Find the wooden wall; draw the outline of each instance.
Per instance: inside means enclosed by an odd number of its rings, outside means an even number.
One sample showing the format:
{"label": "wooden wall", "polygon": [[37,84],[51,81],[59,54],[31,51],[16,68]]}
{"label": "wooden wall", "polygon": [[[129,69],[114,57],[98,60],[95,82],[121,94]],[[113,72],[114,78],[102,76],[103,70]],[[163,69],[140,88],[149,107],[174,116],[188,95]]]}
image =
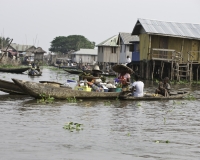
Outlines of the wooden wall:
{"label": "wooden wall", "polygon": [[147,34],[141,34],[139,35],[140,39],[140,61],[146,59],[147,61],[148,57],[148,53],[149,41],[149,35]]}
{"label": "wooden wall", "polygon": [[[112,53],[112,46],[100,46],[99,48],[98,46],[98,62],[106,62],[117,63],[117,61],[119,58],[118,59],[119,55],[119,47],[116,47],[116,53]],[[103,47],[103,51],[102,48],[102,47]]]}
{"label": "wooden wall", "polygon": [[[183,53],[183,62],[187,62],[188,56],[188,51],[200,51],[200,41],[196,40],[182,38],[172,37],[168,37],[168,48],[165,49],[173,49],[177,51]],[[151,49],[154,48],[160,48],[160,37],[164,37],[163,36],[155,35],[151,35]],[[195,52],[192,52],[193,56],[195,57],[194,61],[200,61],[200,58],[199,53]],[[146,47],[148,44],[147,42]]]}

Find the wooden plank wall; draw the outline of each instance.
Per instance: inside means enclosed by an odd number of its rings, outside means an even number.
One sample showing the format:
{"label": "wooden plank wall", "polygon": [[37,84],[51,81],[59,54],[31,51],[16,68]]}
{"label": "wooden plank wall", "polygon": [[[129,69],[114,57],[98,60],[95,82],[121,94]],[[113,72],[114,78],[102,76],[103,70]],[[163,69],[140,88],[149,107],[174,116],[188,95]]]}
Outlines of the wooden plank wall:
{"label": "wooden plank wall", "polygon": [[141,34],[139,35],[140,39],[140,61],[145,60],[143,59],[147,60],[148,52],[149,39],[149,35],[147,34]]}

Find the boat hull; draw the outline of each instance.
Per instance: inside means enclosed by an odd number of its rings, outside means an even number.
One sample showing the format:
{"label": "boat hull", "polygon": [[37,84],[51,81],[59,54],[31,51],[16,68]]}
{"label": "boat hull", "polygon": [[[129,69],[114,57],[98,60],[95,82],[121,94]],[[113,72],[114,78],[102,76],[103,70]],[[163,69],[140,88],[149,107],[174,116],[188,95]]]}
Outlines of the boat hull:
{"label": "boat hull", "polygon": [[31,96],[37,98],[42,98],[41,95],[43,95],[53,97],[56,99],[65,99],[74,97],[77,98],[89,99],[90,98],[116,98],[120,96],[120,93],[118,92],[90,92],[84,91],[72,90],[68,88],[62,87],[55,87],[53,86],[40,83],[32,82],[28,81],[24,81],[15,79],[12,79],[16,85],[17,85],[25,92]]}
{"label": "boat hull", "polygon": [[30,67],[25,67],[27,68],[0,68],[0,72],[4,72],[17,73],[22,73],[30,69]]}
{"label": "boat hull", "polygon": [[0,79],[0,91],[1,91],[11,94],[22,94],[22,95],[26,94],[20,87],[15,84],[15,83],[3,80]]}

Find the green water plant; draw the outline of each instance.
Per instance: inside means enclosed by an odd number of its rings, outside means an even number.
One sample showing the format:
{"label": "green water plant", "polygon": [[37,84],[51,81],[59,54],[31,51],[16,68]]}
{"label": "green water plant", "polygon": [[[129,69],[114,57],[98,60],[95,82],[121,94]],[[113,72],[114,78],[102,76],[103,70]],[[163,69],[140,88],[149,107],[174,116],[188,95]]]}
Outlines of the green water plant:
{"label": "green water plant", "polygon": [[185,98],[188,100],[196,100],[196,98],[191,94],[187,95]]}
{"label": "green water plant", "polygon": [[63,129],[67,130],[71,131],[70,132],[83,130],[83,127],[82,129],[83,124],[71,122],[66,123],[63,127]]}
{"label": "green water plant", "polygon": [[41,99],[39,99],[38,98],[37,103],[53,103],[54,102],[54,98],[52,97],[49,96],[51,95],[41,94],[40,95]]}
{"label": "green water plant", "polygon": [[104,104],[104,106],[110,106],[111,104],[111,102],[109,101],[105,101]]}
{"label": "green water plant", "polygon": [[75,97],[68,97],[67,100],[69,103],[76,103],[77,101]]}

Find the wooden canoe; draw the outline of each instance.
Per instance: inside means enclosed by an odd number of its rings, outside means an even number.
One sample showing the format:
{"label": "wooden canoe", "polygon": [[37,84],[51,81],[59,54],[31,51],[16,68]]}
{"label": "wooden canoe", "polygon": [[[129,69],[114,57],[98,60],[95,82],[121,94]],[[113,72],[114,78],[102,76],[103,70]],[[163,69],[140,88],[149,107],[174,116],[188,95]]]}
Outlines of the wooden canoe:
{"label": "wooden canoe", "polygon": [[[0,79],[0,91],[2,91],[6,93],[13,94],[18,94],[23,95],[28,94],[24,92],[19,86],[12,82],[8,81],[7,81]],[[38,81],[41,83],[45,83],[45,84],[57,87],[59,87],[63,85],[62,83],[51,81]],[[69,90],[69,87],[68,88]]]}
{"label": "wooden canoe", "polygon": [[83,72],[82,70],[74,69],[64,69],[65,71],[71,74],[79,74]]}
{"label": "wooden canoe", "polygon": [[18,68],[0,68],[0,72],[4,72],[17,73],[22,73],[30,69],[30,67],[22,67]]}
{"label": "wooden canoe", "polygon": [[31,96],[37,98],[41,98],[40,94],[41,95],[45,95],[48,96],[53,97],[56,99],[61,99],[74,98],[72,97],[78,98],[82,98],[86,99],[93,98],[115,98],[119,97],[120,93],[118,92],[89,92],[85,91],[73,90],[67,88],[61,87],[56,87],[40,83],[32,82],[28,81],[24,81],[16,79],[12,79],[16,85],[17,85],[25,92]]}
{"label": "wooden canoe", "polygon": [[184,98],[190,93],[187,91],[179,91],[177,92],[173,92],[173,94],[168,97],[164,97],[164,96],[158,94],[148,93],[144,94],[144,96],[142,97],[138,97],[123,95],[125,96],[121,95],[120,99],[129,100],[165,100],[180,99]]}
{"label": "wooden canoe", "polygon": [[11,94],[26,94],[21,88],[14,83],[9,81],[1,80],[0,78],[0,91],[1,91]]}
{"label": "wooden canoe", "polygon": [[125,100],[133,100],[131,101],[140,100],[164,100],[177,99],[181,99],[185,97],[190,93],[185,91],[179,92],[177,92],[177,94],[172,95],[168,97],[161,96],[161,95],[150,94],[145,94],[145,96],[143,97],[139,97],[127,96],[127,92],[91,92],[75,90],[72,90],[68,88],[56,87],[55,86],[41,83],[32,82],[28,81],[24,81],[16,79],[12,79],[16,85],[17,85],[25,92],[31,96],[37,98],[43,98],[39,95],[44,95],[48,96],[53,97],[56,99],[61,99],[74,98],[81,98],[86,99],[97,98],[112,99],[117,98]]}

